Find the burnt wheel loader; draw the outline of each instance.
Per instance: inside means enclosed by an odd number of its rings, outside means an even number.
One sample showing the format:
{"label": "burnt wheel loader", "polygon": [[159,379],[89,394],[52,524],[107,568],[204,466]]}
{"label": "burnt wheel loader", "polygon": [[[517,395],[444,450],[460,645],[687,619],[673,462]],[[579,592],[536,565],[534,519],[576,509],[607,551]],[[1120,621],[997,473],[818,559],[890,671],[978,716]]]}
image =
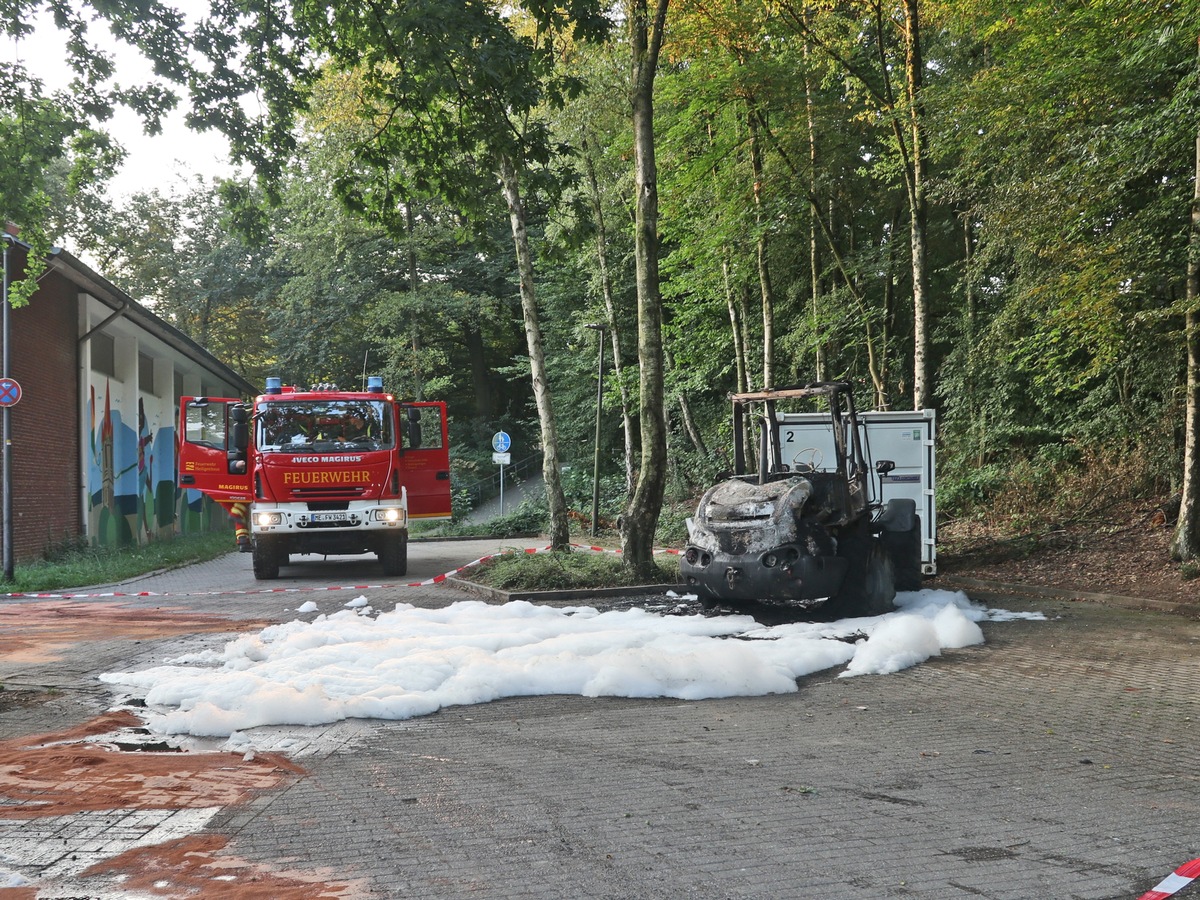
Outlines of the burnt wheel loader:
{"label": "burnt wheel loader", "polygon": [[[864,456],[863,438],[850,384],[826,381],[795,388],[732,395],[735,472],[703,494],[694,516],[687,521],[689,541],[681,557],[681,579],[706,604],[773,607],[805,615],[818,611],[823,616],[875,615],[892,610],[895,591],[921,588],[921,528],[912,499],[874,500],[879,479],[895,467],[891,461],[879,460],[871,472]],[[796,433],[782,429],[777,406],[786,401],[817,403],[829,416],[830,440],[825,449],[795,446]],[[757,472],[747,473],[745,425],[756,424],[759,432]]]}

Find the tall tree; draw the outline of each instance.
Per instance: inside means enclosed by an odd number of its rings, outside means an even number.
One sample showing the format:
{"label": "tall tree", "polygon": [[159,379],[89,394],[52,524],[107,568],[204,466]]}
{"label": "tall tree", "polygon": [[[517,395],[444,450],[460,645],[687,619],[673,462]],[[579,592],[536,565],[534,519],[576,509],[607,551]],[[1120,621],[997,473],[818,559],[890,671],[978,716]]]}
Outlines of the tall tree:
{"label": "tall tree", "polygon": [[559,461],[557,428],[547,370],[535,290],[533,256],[529,241],[526,214],[516,167],[510,157],[502,155],[498,158],[502,188],[508,208],[517,260],[522,310],[526,333],[534,395],[541,427],[544,481],[546,486],[551,524],[551,545],[554,550],[568,550],[570,539],[566,502],[561,483],[561,466]]}
{"label": "tall tree", "polygon": [[658,191],[654,127],[654,83],[665,34],[668,0],[656,0],[652,8],[646,0],[634,0],[629,18],[632,65],[632,118],[635,162],[635,251],[638,304],[638,351],[641,377],[639,402],[642,454],[637,483],[620,522],[625,565],[637,574],[648,574],[652,567],[654,537],[666,483],[666,430],[662,328],[662,305],[659,278]]}
{"label": "tall tree", "polygon": [[1191,209],[1186,269],[1184,342],[1186,350],[1187,366],[1185,388],[1185,412],[1182,492],[1180,512],[1170,550],[1174,560],[1192,560],[1200,558],[1200,132],[1197,132],[1195,149],[1196,171]]}
{"label": "tall tree", "polygon": [[[909,139],[906,145],[896,122],[897,144],[905,163],[903,169],[909,204],[913,306],[913,400],[915,410],[933,407],[932,362],[930,358],[930,318],[928,236],[928,200],[927,129],[924,95],[924,78],[925,64],[921,42],[921,21],[919,0],[903,0],[903,23],[905,88]],[[881,71],[887,72],[886,61],[881,60]],[[879,37],[882,46],[883,35],[881,27]]]}
{"label": "tall tree", "polygon": [[[899,161],[899,169],[908,204],[913,322],[913,404],[917,410],[933,405],[932,360],[930,356],[930,315],[928,243],[928,167],[927,158],[928,126],[925,108],[925,62],[922,48],[920,0],[859,0],[844,7],[825,9],[814,15],[810,9],[784,5],[787,18],[808,45],[818,49],[855,81],[892,135],[891,150]],[[905,73],[899,92],[892,78],[896,70]],[[892,38],[893,31],[900,31],[902,46],[897,51]],[[874,65],[868,65],[866,52],[874,51]]]}

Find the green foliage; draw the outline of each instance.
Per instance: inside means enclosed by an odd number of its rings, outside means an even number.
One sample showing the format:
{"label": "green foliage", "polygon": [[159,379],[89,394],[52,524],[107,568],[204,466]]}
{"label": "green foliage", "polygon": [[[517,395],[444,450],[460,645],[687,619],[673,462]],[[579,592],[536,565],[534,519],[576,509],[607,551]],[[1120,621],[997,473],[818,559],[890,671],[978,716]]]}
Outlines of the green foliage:
{"label": "green foliage", "polygon": [[960,472],[940,475],[937,485],[937,507],[942,514],[954,517],[965,517],[990,507],[1002,490],[1012,481],[1012,470],[1008,467],[997,463],[988,466],[967,468]]}
{"label": "green foliage", "polygon": [[215,186],[197,182],[181,196],[165,196],[157,191],[136,194],[112,215],[91,249],[108,253],[109,277],[126,292],[153,307],[156,313],[241,373],[249,382],[261,385],[268,375],[294,376],[292,371],[282,372],[276,346],[292,346],[287,335],[275,337],[271,325],[282,284],[281,272],[272,269],[269,248],[248,243],[241,230],[231,226],[231,217],[239,213],[228,205],[230,196],[244,198],[255,190],[244,183],[232,195],[225,185]]}
{"label": "green foliage", "polygon": [[458,530],[448,533],[469,534],[485,534],[499,538],[519,537],[546,533],[549,526],[549,515],[543,492],[530,492],[525,495],[516,509],[504,515],[491,518],[485,523],[472,526],[460,526]]}
{"label": "green foliage", "polygon": [[[0,212],[27,222],[89,221],[106,229],[89,248],[113,252],[114,278],[247,376],[357,383],[366,365],[400,395],[449,400],[456,485],[490,475],[489,435],[503,427],[528,448],[539,441],[507,214],[495,186],[498,161],[511,158],[521,169],[546,357],[570,508],[589,518],[596,415],[597,321],[617,332],[620,360],[605,337],[600,409],[600,517],[606,528],[626,507],[622,391],[636,414],[639,384],[632,230],[633,197],[629,46],[580,44],[606,30],[605,9],[589,2],[504,8],[427,0],[391,7],[268,0],[253,6],[221,0],[194,36],[205,70],[190,73],[194,123],[226,128],[238,156],[258,163],[270,193],[239,182],[173,199],[149,194],[109,217],[96,190],[120,152],[97,128],[104,103],[129,100],[153,118],[170,100],[154,91],[105,93],[110,62],[88,52],[79,15],[63,8],[68,57],[83,77],[77,97],[41,97],[12,67],[0,71],[0,144],[24,149],[0,161]],[[927,240],[939,433],[939,507],[948,514],[1024,522],[1085,514],[1097,499],[1171,491],[1179,480],[1183,407],[1182,319],[1199,90],[1195,41],[1198,1],[1066,4],[1037,0],[950,0],[920,3],[931,188]],[[723,3],[676,10],[655,96],[670,484],[657,541],[675,545],[697,495],[729,466],[728,391],[762,384],[766,327],[774,328],[775,385],[843,377],[860,385],[859,406],[907,404],[912,395],[914,317],[905,146],[911,133],[899,22],[867,4],[818,4],[800,8]],[[180,74],[169,15],[155,4],[99,9],[136,41],[161,53],[164,72]],[[497,527],[539,532],[543,511],[531,502]],[[44,0],[21,0],[0,26],[15,35]],[[35,272],[56,225],[29,228]],[[237,98],[260,92],[265,117],[256,121]],[[683,426],[681,400],[686,401],[705,448]],[[764,320],[763,293],[769,282],[775,306]]]}
{"label": "green foliage", "polygon": [[123,158],[124,151],[103,127],[119,106],[138,113],[148,134],[160,131],[162,116],[178,102],[175,93],[158,80],[145,84],[120,84],[114,80],[114,58],[93,44],[90,30],[99,21],[123,44],[153,60],[155,78],[183,79],[186,71],[181,13],[155,0],[136,4],[98,3],[82,7],[45,0],[9,0],[0,16],[0,34],[10,41],[19,61],[25,49],[22,40],[39,20],[50,19],[63,35],[60,63],[74,76],[69,89],[47,94],[43,82],[18,61],[0,61],[0,145],[6,149],[0,156],[0,224],[15,223],[20,229],[20,239],[30,246],[28,265],[10,287],[9,301],[22,307],[33,295],[53,242],[68,233],[85,238],[93,232],[93,223],[108,213],[102,190]]}
{"label": "green foliage", "polygon": [[695,503],[683,498],[668,496],[664,502],[656,528],[655,542],[659,548],[682,548],[687,540],[686,520],[695,513]]}
{"label": "green foliage", "polygon": [[[590,528],[593,493],[593,467],[576,466],[563,473],[563,489],[568,507],[576,513],[575,519],[582,528]],[[615,535],[617,519],[624,509],[627,499],[623,473],[600,474],[598,494],[599,505],[598,531]]]}

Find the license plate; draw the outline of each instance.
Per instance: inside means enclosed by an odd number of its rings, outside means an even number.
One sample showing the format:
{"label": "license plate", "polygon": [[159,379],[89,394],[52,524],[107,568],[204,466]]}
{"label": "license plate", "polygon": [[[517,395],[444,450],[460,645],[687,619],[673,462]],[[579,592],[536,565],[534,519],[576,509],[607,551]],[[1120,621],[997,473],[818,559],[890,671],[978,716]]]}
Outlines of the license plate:
{"label": "license plate", "polygon": [[331,512],[319,513],[310,513],[310,520],[314,522],[329,523],[346,522],[348,517],[343,513]]}

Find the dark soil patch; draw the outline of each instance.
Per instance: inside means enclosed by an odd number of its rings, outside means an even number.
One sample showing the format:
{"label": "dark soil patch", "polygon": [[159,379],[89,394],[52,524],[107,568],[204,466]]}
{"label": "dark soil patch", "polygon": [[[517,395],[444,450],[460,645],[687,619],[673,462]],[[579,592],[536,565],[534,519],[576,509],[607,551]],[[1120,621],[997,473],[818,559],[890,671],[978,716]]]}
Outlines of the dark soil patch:
{"label": "dark soil patch", "polygon": [[1185,578],[1185,567],[1170,560],[1169,550],[1174,525],[1154,509],[1129,509],[1114,511],[1106,520],[1064,525],[1034,535],[1006,536],[977,523],[957,522],[940,526],[938,540],[938,569],[941,576],[979,579],[1014,585],[1038,586],[1191,605],[1200,613],[1200,578]]}
{"label": "dark soil patch", "polygon": [[43,704],[60,695],[57,691],[45,690],[25,690],[0,687],[0,713],[16,709],[27,708]]}

